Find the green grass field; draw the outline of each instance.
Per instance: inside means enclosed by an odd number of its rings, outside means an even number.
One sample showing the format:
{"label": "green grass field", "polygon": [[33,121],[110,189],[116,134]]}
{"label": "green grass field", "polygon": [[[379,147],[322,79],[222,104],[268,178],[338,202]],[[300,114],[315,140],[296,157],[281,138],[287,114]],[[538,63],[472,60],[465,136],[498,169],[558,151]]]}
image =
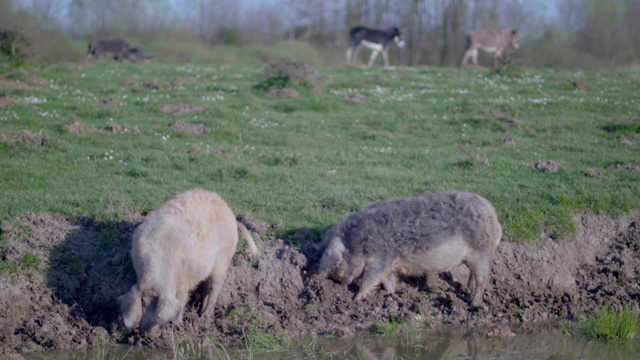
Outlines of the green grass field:
{"label": "green grass field", "polygon": [[[475,192],[493,201],[504,227],[505,239],[527,241],[544,236],[558,239],[576,230],[571,216],[580,210],[617,215],[640,207],[640,73],[628,71],[588,72],[577,70],[514,69],[505,77],[486,69],[464,70],[447,68],[397,69],[346,67],[320,69],[312,87],[297,86],[301,98],[276,98],[254,88],[261,80],[259,67],[220,67],[216,65],[128,64],[106,63],[89,66],[59,65],[15,70],[1,66],[0,96],[20,102],[0,108],[0,222],[30,211],[42,211],[119,221],[127,211],[144,212],[154,208],[181,191],[198,186],[216,191],[235,209],[276,225],[272,235],[286,237],[300,229],[321,229],[339,220],[342,214],[378,200],[410,196],[428,190],[460,189]],[[172,131],[170,125],[177,120],[209,127],[208,135]],[[162,105],[192,105],[207,108],[201,113],[165,113]],[[555,161],[562,165],[557,172],[539,170],[530,165],[538,161]],[[21,87],[34,74],[50,82]],[[344,94],[363,94],[365,103],[344,100]],[[69,131],[64,127],[76,121],[84,125],[84,132]],[[122,132],[106,130],[110,122],[123,126]],[[186,77],[198,79],[175,84],[171,81]],[[25,137],[23,130],[30,131],[36,139]]]}

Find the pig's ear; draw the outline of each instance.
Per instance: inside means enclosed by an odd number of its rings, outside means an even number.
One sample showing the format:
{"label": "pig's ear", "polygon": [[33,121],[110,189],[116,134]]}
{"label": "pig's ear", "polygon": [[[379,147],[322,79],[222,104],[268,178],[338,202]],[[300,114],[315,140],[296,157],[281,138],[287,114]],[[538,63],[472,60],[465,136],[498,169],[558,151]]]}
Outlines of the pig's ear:
{"label": "pig's ear", "polygon": [[337,266],[340,262],[346,249],[343,244],[340,238],[334,237],[330,241],[322,256],[318,269],[318,274],[324,274],[328,272]]}

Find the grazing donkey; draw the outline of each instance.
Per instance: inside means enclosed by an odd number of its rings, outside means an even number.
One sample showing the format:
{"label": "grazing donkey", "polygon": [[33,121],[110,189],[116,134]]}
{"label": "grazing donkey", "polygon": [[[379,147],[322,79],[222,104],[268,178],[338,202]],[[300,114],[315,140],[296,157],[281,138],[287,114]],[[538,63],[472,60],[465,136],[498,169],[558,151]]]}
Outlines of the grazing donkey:
{"label": "grazing donkey", "polygon": [[352,64],[355,57],[361,45],[373,50],[368,66],[371,67],[380,52],[382,52],[383,58],[386,66],[389,67],[388,52],[388,44],[393,40],[401,49],[404,45],[404,42],[401,37],[401,31],[396,27],[390,27],[387,31],[373,29],[369,29],[364,27],[359,26],[351,29],[350,34],[350,44],[346,54],[347,60],[347,64]]}
{"label": "grazing donkey", "polygon": [[479,30],[472,30],[467,33],[467,45],[468,49],[465,53],[461,65],[464,68],[467,64],[469,58],[471,58],[475,66],[478,66],[478,49],[488,52],[494,52],[494,68],[498,67],[498,61],[506,47],[510,44],[515,49],[519,48],[520,35],[518,29],[512,29],[490,30],[481,29]]}

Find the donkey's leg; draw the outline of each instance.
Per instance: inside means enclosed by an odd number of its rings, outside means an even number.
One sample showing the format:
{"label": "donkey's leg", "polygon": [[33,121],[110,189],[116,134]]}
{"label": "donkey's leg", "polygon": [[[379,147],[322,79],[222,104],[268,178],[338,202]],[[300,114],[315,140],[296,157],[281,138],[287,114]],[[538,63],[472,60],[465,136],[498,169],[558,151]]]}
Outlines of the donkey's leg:
{"label": "donkey's leg", "polygon": [[368,67],[371,67],[375,61],[375,60],[380,52],[381,51],[376,49],[374,50],[373,51],[370,60],[368,64]]}
{"label": "donkey's leg", "polygon": [[499,64],[499,60],[501,56],[502,53],[498,51],[496,51],[494,57],[494,69],[497,69]]}
{"label": "donkey's leg", "polygon": [[465,53],[463,59],[461,63],[461,67],[466,67],[469,59],[470,58],[472,57],[473,51],[472,49],[468,49]]}
{"label": "donkey's leg", "polygon": [[390,66],[389,64],[388,53],[388,49],[386,48],[382,50],[383,60],[384,58],[385,67],[389,67]]}
{"label": "donkey's leg", "polygon": [[478,67],[478,49],[474,49],[472,53],[472,61],[475,67]]}
{"label": "donkey's leg", "polygon": [[348,51],[347,49],[346,55],[347,65],[349,65],[353,63],[353,59],[358,46],[355,47],[349,46]]}

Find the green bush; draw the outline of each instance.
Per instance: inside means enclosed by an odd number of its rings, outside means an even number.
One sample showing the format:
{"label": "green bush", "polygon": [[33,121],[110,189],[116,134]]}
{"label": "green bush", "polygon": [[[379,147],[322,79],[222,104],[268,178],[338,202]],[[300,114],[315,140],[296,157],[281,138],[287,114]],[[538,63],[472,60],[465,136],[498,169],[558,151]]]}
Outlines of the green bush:
{"label": "green bush", "polygon": [[304,62],[285,57],[268,63],[264,65],[261,76],[264,80],[254,87],[259,90],[281,89],[292,86],[299,86],[308,88],[313,86],[317,78],[317,73],[314,67]]}
{"label": "green bush", "polygon": [[8,29],[0,30],[0,54],[4,57],[6,57],[9,62],[15,64],[22,64],[27,58],[27,54],[26,49],[30,44],[29,40],[19,31]]}

